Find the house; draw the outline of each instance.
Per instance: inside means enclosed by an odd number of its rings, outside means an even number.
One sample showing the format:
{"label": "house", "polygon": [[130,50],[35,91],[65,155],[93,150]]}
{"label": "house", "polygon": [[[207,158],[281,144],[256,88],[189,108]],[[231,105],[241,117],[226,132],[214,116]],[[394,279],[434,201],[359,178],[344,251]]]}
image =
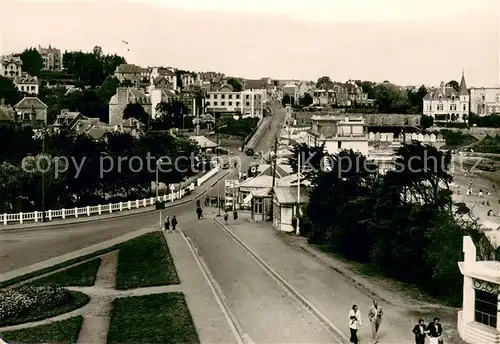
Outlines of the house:
{"label": "house", "polygon": [[123,112],[128,104],[136,103],[141,105],[147,114],[152,115],[152,108],[151,97],[142,92],[135,88],[129,87],[118,87],[115,95],[110,99],[109,106],[109,124],[114,126],[123,122]]}
{"label": "house", "polygon": [[40,128],[47,125],[47,105],[42,102],[41,100],[36,97],[25,97],[20,101],[14,105],[14,109],[16,113],[16,122],[20,122],[23,126],[28,124],[34,128]]}
{"label": "house", "polygon": [[154,88],[150,90],[151,108],[151,114],[152,118],[156,118],[160,116],[159,115],[156,110],[156,109],[158,105],[159,104],[163,102],[167,103],[171,102],[175,99],[177,99],[177,96],[173,90],[165,88]]}
{"label": "house", "polygon": [[63,67],[63,63],[61,50],[58,49],[49,45],[48,48],[44,48],[39,45],[37,49],[43,60],[43,70],[48,71],[62,71]]}
{"label": "house", "polygon": [[272,192],[273,212],[273,225],[278,231],[285,232],[294,232],[295,230],[293,223],[293,219],[297,216],[298,212],[297,205],[301,206],[307,203],[309,199],[307,189],[304,185],[300,185],[300,200],[299,197],[299,193],[298,186],[280,186],[273,188]]}
{"label": "house", "polygon": [[217,143],[210,140],[204,136],[191,136],[190,139],[196,142],[196,144],[200,147],[200,151],[205,151],[213,149],[217,147]]}
{"label": "house", "polygon": [[233,90],[232,86],[228,84],[225,84],[217,90],[206,92],[205,101],[207,111],[210,112],[240,113],[245,117],[262,117],[264,113],[264,105],[262,93],[258,91],[245,90],[238,92]]}
{"label": "house", "polygon": [[487,116],[493,114],[500,114],[500,87],[483,87],[481,88],[470,88],[470,112],[477,115],[482,116]]}
{"label": "house", "polygon": [[131,135],[136,138],[138,138],[145,132],[146,126],[145,124],[138,120],[134,118],[129,118],[114,126],[114,132],[122,133],[126,133]]}
{"label": "house", "polygon": [[1,76],[13,79],[22,75],[22,68],[23,62],[19,56],[9,55],[5,55],[0,58],[0,76]]}
{"label": "house", "polygon": [[182,86],[182,88],[191,86],[196,84],[197,78],[197,77],[195,73],[187,72],[180,74],[180,78]]}
{"label": "house", "polygon": [[430,89],[423,99],[423,114],[432,117],[435,122],[464,122],[468,121],[469,111],[469,104],[470,96],[466,84],[463,72],[458,93],[453,87],[452,87],[442,82],[439,88]]}
{"label": "house", "polygon": [[197,116],[202,114],[205,108],[205,100],[204,96],[205,92],[202,88],[192,85],[191,86],[183,88],[177,96],[177,100],[183,103],[188,110],[188,114],[191,116]]}
{"label": "house", "polygon": [[39,85],[38,78],[35,76],[30,76],[25,73],[22,73],[22,76],[15,77],[14,79],[14,83],[16,87],[17,87],[19,91],[27,95],[35,95],[35,96],[39,94]]}
{"label": "house", "polygon": [[81,112],[76,112],[70,111],[67,109],[62,109],[60,115],[58,115],[55,121],[52,125],[53,128],[57,131],[65,127],[72,129],[75,125],[78,120],[86,119],[87,118],[80,113]]}
{"label": "house", "polygon": [[[463,244],[464,260],[458,263],[460,271],[463,276],[463,307],[458,313],[457,328],[461,338],[468,343],[487,344],[496,343],[500,343],[500,321],[498,321],[498,309],[500,309],[500,262],[496,260],[478,260],[476,246],[470,236],[463,236]],[[498,250],[498,246],[493,244],[495,249]]]}
{"label": "house", "polygon": [[131,64],[120,64],[116,69],[114,75],[119,81],[123,83],[128,81],[133,85],[131,86],[139,87],[144,84],[150,84],[148,76],[149,72],[147,68],[143,68],[139,66]]}
{"label": "house", "polygon": [[176,72],[168,68],[160,67],[153,67],[151,71],[150,76],[151,84],[154,84],[155,80],[157,80],[157,78],[162,77],[167,80],[170,84],[172,89],[176,91],[178,86],[177,83],[177,77]]}
{"label": "house", "polygon": [[350,149],[357,151],[366,156],[368,153],[368,137],[365,131],[365,121],[362,116],[350,117],[323,115],[325,116],[311,116],[311,125],[308,137],[308,145],[317,147],[324,144],[329,154],[334,154],[343,149]]}
{"label": "house", "polygon": [[334,82],[331,89],[318,89],[313,92],[313,104],[319,106],[333,105],[339,107],[348,107],[356,104],[367,105],[370,103],[367,93],[363,93],[362,88],[352,81],[349,81],[345,83]]}
{"label": "house", "polygon": [[282,90],[283,98],[286,94],[287,95],[293,98],[294,102],[297,103],[299,98],[298,87],[297,85],[293,83],[290,83],[283,86]]}

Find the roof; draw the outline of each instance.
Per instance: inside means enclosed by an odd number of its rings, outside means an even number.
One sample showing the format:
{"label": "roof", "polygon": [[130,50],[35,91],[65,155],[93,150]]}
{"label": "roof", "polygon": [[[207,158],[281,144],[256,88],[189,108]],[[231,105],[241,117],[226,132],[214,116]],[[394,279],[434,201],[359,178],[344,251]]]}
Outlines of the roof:
{"label": "roof", "polygon": [[135,118],[129,118],[120,123],[121,126],[125,128],[137,128],[137,126],[138,124],[141,129],[147,127],[143,123]]}
{"label": "roof", "polygon": [[109,128],[105,127],[100,127],[96,126],[91,128],[90,129],[87,133],[89,136],[96,140],[97,140],[101,138],[106,135],[109,131]]}
{"label": "roof", "polygon": [[13,121],[15,117],[15,113],[12,108],[11,108],[4,106],[0,106],[0,121]]}
{"label": "roof", "polygon": [[135,74],[142,73],[145,69],[139,66],[131,64],[121,64],[116,68],[115,73],[126,74]]}
{"label": "roof", "polygon": [[214,142],[210,140],[204,136],[191,136],[190,138],[194,140],[200,147],[201,148],[213,148],[217,147],[217,143]]}
{"label": "roof", "polygon": [[25,97],[14,106],[15,110],[19,109],[32,109],[43,110],[48,108],[46,104],[44,104],[41,100],[36,97]]}
{"label": "roof", "polygon": [[[274,194],[279,204],[294,204],[298,203],[298,188],[289,186],[280,186],[274,188]],[[305,186],[301,186],[300,191],[300,203],[307,203],[309,199],[308,192]]]}
{"label": "roof", "polygon": [[17,84],[38,84],[38,78],[35,76],[20,76],[22,77],[17,77],[14,79],[14,83]]}
{"label": "roof", "polygon": [[247,188],[257,188],[268,187],[272,187],[272,179],[274,179],[270,176],[265,175],[261,175],[253,178],[250,178],[246,180],[240,184],[240,187]]}
{"label": "roof", "polygon": [[[263,165],[259,165],[258,168],[258,172],[261,172],[257,175],[259,176],[271,176],[272,178],[273,173],[273,169],[271,165],[265,164]],[[277,165],[276,168],[276,177],[281,178],[288,176],[290,174],[285,168],[283,165]]]}
{"label": "roof", "polygon": [[267,196],[271,193],[272,189],[272,187],[267,187],[265,188],[251,191],[251,195],[255,197],[260,197]]}
{"label": "roof", "polygon": [[171,85],[170,81],[162,75],[159,76],[155,78],[154,77],[153,83],[155,86],[159,84],[163,81],[165,83],[169,85]]}
{"label": "roof", "polygon": [[462,71],[462,76],[460,84],[459,93],[460,96],[465,95],[465,96],[469,95],[466,84],[464,74]]}
{"label": "roof", "polygon": [[4,64],[15,63],[13,64],[21,65],[23,64],[22,60],[19,56],[15,56],[11,54],[11,55],[2,56],[0,60],[1,63]]}
{"label": "roof", "polygon": [[267,80],[263,79],[255,80],[251,80],[247,79],[246,81],[245,79],[245,88],[248,89],[266,89],[267,87]]}
{"label": "roof", "polygon": [[168,98],[171,97],[176,97],[176,95],[174,91],[168,89],[164,89],[163,87],[162,92],[162,96],[164,96]]}
{"label": "roof", "polygon": [[162,76],[175,76],[176,74],[172,71],[170,69],[166,68],[159,67],[157,70],[159,75]]}

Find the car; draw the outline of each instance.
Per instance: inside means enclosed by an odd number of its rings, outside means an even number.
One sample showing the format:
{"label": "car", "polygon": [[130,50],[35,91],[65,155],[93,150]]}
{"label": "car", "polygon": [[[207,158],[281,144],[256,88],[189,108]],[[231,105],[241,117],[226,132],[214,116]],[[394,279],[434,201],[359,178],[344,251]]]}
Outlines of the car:
{"label": "car", "polygon": [[254,153],[254,149],[250,148],[247,148],[245,151],[245,153],[249,156],[254,156],[255,152]]}

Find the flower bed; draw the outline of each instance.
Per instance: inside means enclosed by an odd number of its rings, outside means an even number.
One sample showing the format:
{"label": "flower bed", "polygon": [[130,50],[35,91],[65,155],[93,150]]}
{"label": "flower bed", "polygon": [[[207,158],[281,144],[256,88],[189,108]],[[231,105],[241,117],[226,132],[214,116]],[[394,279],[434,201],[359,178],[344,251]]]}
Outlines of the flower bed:
{"label": "flower bed", "polygon": [[0,326],[12,325],[41,319],[66,312],[80,307],[88,303],[89,299],[85,294],[70,291],[64,288],[52,286],[37,286],[27,285],[18,288],[2,290],[0,292]]}

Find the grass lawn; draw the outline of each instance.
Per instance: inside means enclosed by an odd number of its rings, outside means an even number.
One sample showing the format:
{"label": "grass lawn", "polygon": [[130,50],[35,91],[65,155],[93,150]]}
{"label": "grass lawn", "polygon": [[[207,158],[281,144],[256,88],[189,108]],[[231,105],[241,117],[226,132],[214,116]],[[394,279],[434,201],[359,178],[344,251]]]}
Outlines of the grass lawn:
{"label": "grass lawn", "polygon": [[108,344],[128,343],[169,344],[176,344],[199,343],[199,339],[186,303],[182,293],[165,293],[145,296],[124,298],[116,299],[113,303],[113,308],[111,314],[110,326],[107,341]]}
{"label": "grass lawn", "polygon": [[90,297],[84,293],[73,291],[69,291],[70,295],[68,302],[62,305],[51,309],[43,310],[33,310],[28,313],[23,315],[16,318],[10,318],[3,320],[5,321],[0,322],[0,326],[8,326],[26,323],[46,319],[51,317],[69,312],[82,307],[86,305],[90,301]]}
{"label": "grass lawn", "polygon": [[96,278],[97,272],[101,263],[101,258],[96,258],[76,266],[30,282],[33,285],[56,285],[61,287],[74,286],[78,286],[82,287],[87,286],[93,286]]}
{"label": "grass lawn", "polygon": [[126,242],[120,249],[118,257],[118,263],[116,277],[116,289],[122,290],[145,287],[174,284],[180,283],[164,237],[161,232],[152,232]]}
{"label": "grass lawn", "polygon": [[79,334],[83,321],[83,316],[78,316],[72,318],[44,325],[37,326],[35,327],[0,333],[0,337],[6,340],[27,343],[43,343],[72,344],[77,342]]}

